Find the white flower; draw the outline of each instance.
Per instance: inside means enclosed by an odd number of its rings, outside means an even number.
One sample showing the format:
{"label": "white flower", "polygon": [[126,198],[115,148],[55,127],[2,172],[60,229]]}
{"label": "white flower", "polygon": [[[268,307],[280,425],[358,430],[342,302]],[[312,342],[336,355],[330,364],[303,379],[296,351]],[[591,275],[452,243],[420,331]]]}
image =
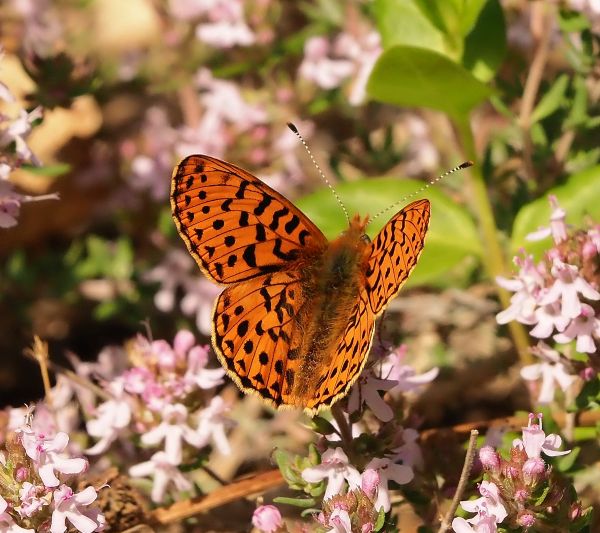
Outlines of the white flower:
{"label": "white flower", "polygon": [[357,469],[353,466],[349,464],[348,458],[340,446],[333,450],[329,449],[324,452],[321,458],[322,463],[314,467],[305,468],[302,472],[302,478],[310,483],[317,483],[327,478],[327,487],[324,495],[324,499],[328,499],[338,494],[341,490],[345,482],[347,481],[351,490],[361,486],[361,477]]}
{"label": "white flower", "polygon": [[193,486],[191,482],[185,478],[181,471],[169,461],[167,454],[163,451],[159,451],[152,456],[150,460],[130,467],[129,474],[134,477],[138,477],[153,476],[153,486],[151,494],[152,501],[156,503],[162,502],[165,496],[168,486],[172,483],[178,491],[187,491],[191,490]]}

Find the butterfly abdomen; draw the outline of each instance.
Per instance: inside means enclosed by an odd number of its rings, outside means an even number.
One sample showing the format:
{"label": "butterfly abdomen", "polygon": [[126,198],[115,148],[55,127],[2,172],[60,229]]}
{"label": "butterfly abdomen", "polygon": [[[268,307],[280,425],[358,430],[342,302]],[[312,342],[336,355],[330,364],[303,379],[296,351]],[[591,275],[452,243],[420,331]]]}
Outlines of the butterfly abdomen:
{"label": "butterfly abdomen", "polygon": [[333,362],[334,352],[345,331],[360,290],[365,255],[368,244],[353,234],[343,236],[330,244],[311,274],[312,282],[305,290],[309,305],[304,309],[309,316],[298,316],[299,322],[306,324],[301,351],[302,355],[302,363],[289,394],[293,402],[300,405],[314,398],[317,391],[329,374]]}

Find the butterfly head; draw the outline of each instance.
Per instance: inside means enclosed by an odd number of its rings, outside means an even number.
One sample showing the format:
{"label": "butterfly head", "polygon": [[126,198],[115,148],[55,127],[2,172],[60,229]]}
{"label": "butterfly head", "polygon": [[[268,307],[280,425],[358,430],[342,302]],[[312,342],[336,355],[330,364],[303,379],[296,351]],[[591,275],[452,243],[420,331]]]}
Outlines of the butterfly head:
{"label": "butterfly head", "polygon": [[348,228],[341,234],[341,239],[349,243],[351,242],[356,243],[361,247],[371,243],[370,239],[366,233],[366,227],[368,226],[369,220],[368,215],[363,218],[357,213],[350,221]]}

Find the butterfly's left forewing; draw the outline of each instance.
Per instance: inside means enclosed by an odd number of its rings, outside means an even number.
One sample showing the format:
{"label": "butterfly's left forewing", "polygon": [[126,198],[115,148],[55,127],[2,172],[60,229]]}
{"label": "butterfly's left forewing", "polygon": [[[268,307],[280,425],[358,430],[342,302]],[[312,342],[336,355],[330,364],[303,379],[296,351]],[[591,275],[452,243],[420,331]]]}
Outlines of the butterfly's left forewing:
{"label": "butterfly's left forewing", "polygon": [[173,172],[171,198],[173,214],[177,227],[191,254],[204,272],[214,281],[226,284],[238,282],[269,273],[287,269],[298,259],[308,260],[320,254],[325,249],[327,242],[323,234],[305,215],[283,196],[249,173],[231,164],[204,155],[193,155],[183,160]]}
{"label": "butterfly's left forewing", "polygon": [[372,243],[365,278],[365,286],[372,311],[376,316],[382,312],[389,302],[399,291],[415,266],[423,249],[425,236],[428,228],[430,217],[430,202],[425,199],[413,202],[396,214],[382,229]]}

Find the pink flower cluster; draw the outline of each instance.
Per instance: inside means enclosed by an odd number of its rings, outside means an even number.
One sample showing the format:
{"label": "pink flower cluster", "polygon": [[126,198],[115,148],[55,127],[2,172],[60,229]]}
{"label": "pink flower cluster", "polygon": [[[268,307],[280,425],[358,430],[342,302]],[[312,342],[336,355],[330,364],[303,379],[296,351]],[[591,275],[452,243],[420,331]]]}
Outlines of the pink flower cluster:
{"label": "pink flower cluster", "polygon": [[52,436],[35,431],[27,422],[8,436],[5,451],[0,453],[0,531],[16,533],[47,531],[51,533],[64,533],[67,529],[90,533],[104,529],[105,523],[104,516],[92,505],[98,496],[95,487],[89,486],[78,492],[73,490],[76,475],[84,473],[88,468],[88,463],[84,458],[70,457],[67,451],[69,436],[63,432],[59,432]]}
{"label": "pink flower cluster", "polygon": [[351,32],[342,32],[332,42],[327,37],[321,36],[310,37],[306,42],[304,49],[304,58],[298,73],[304,78],[313,82],[322,89],[330,90],[339,87],[348,80],[352,80],[348,101],[355,106],[363,103],[366,95],[366,87],[369,76],[377,59],[382,51],[379,33],[375,31],[358,31]]}
{"label": "pink flower cluster", "polygon": [[407,345],[403,344],[365,369],[351,390],[348,401],[348,412],[353,413],[361,410],[366,405],[381,422],[388,422],[393,419],[394,411],[389,402],[385,401],[380,393],[388,393],[388,398],[392,398],[401,393],[405,393],[416,389],[433,381],[437,376],[440,369],[436,367],[422,374],[417,374],[413,367],[405,363]]}
{"label": "pink flower cluster", "polygon": [[497,524],[501,523],[511,530],[516,527],[528,529],[538,524],[551,523],[559,530],[568,530],[567,524],[563,529],[557,521],[566,517],[567,523],[583,515],[581,505],[569,497],[572,492],[564,485],[562,480],[554,476],[552,469],[541,457],[542,453],[552,457],[568,454],[571,450],[559,451],[562,441],[559,435],[553,434],[546,435],[542,428],[542,415],[536,415],[530,414],[528,426],[522,429],[522,438],[513,440],[509,461],[504,459],[490,446],[483,446],[479,453],[479,459],[487,478],[479,484],[480,498],[461,502],[461,506],[465,511],[477,514],[469,519],[458,517],[453,520],[452,527],[456,533],[486,532],[491,533],[497,531]]}
{"label": "pink flower cluster", "polygon": [[197,458],[198,450],[212,445],[223,454],[231,450],[225,433],[231,422],[227,415],[229,407],[220,396],[214,396],[209,392],[222,382],[224,371],[220,368],[207,368],[209,356],[208,347],[195,345],[194,334],[184,330],[177,333],[172,346],[164,340],[151,341],[139,335],[127,348],[128,358],[134,364],[104,386],[112,398],[97,406],[87,424],[87,433],[99,441],[85,452],[92,455],[104,454],[113,443],[135,442],[148,451],[149,459],[128,468],[132,477],[153,477],[152,500],[160,503],[172,484],[178,492],[192,490],[192,484],[180,470],[178,466]]}
{"label": "pink flower cluster", "polygon": [[[33,201],[59,198],[54,194],[35,196],[25,195],[16,191],[13,184],[9,180],[9,176],[12,171],[25,163],[33,165],[39,165],[39,161],[27,143],[27,138],[31,132],[34,122],[42,118],[42,110],[39,106],[29,112],[19,106],[15,98],[7,86],[0,81],[0,101],[4,110],[0,112],[0,228],[8,228],[16,225],[22,203]],[[4,55],[0,48],[0,61]],[[12,108],[13,112],[5,112],[7,108]]]}
{"label": "pink flower cluster", "polygon": [[[538,400],[542,403],[551,402],[557,386],[565,392],[577,379],[575,370],[580,370],[581,375],[589,378],[600,370],[600,361],[597,356],[600,339],[600,320],[598,316],[600,305],[599,283],[595,266],[600,256],[600,224],[585,231],[571,232],[565,222],[566,212],[559,206],[555,197],[549,197],[553,208],[550,225],[530,235],[530,239],[537,240],[552,236],[554,244],[546,253],[542,261],[536,263],[530,255],[515,258],[515,263],[520,269],[513,279],[497,278],[498,284],[513,293],[510,306],[496,316],[501,325],[513,320],[532,327],[530,334],[539,341],[533,352],[541,358],[542,362],[522,368],[522,376],[528,380],[542,379]],[[573,342],[575,351],[588,356],[589,360],[588,368],[581,368],[571,359],[566,356],[568,347]],[[554,350],[545,341],[553,340],[557,346]]]}
{"label": "pink flower cluster", "polygon": [[[269,35],[263,32],[257,33],[248,23],[249,19],[257,29],[261,26],[260,21],[268,16],[269,0],[261,0],[253,2],[252,9],[248,9],[248,3],[241,0],[170,0],[168,5],[170,14],[176,19],[187,21],[195,23],[195,35],[198,40],[215,48],[226,49],[238,46],[250,46],[258,43],[265,44],[269,39]],[[246,15],[246,11],[253,14],[248,18]]]}

